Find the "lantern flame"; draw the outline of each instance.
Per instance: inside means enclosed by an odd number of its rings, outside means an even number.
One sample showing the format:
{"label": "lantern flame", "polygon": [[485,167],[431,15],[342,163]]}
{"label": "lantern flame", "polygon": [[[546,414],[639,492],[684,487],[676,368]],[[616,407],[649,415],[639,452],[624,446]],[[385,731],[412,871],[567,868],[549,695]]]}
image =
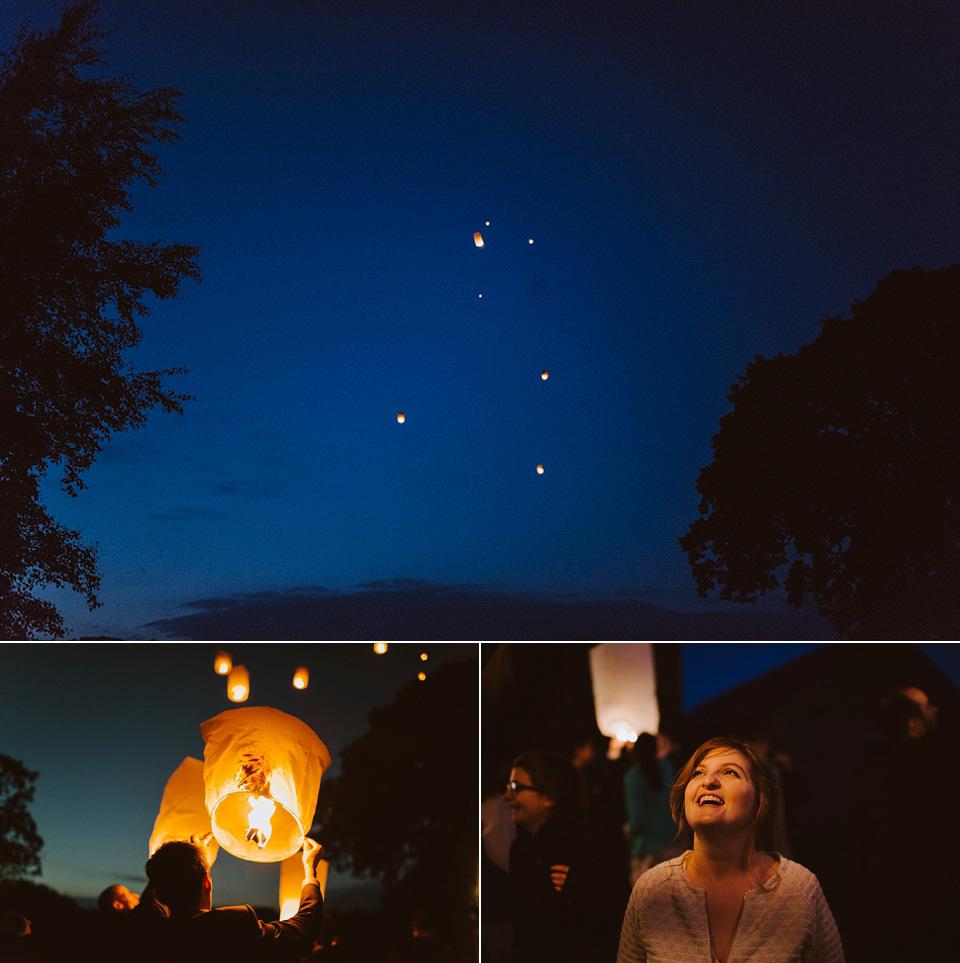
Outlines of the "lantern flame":
{"label": "lantern flame", "polygon": [[388,647],[386,642],[379,642],[375,643],[373,647],[375,652],[378,654],[382,654],[386,653]]}
{"label": "lantern flame", "polygon": [[255,841],[259,849],[263,849],[268,843],[272,830],[271,820],[276,808],[275,800],[265,796],[250,796],[250,812],[248,816],[248,830],[246,836],[246,841]]}

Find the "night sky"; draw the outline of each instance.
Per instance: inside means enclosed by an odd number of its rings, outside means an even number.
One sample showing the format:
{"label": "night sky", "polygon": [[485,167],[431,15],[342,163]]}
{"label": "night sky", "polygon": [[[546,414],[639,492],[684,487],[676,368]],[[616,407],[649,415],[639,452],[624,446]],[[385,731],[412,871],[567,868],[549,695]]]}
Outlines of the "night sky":
{"label": "night sky", "polygon": [[[137,189],[124,236],[200,245],[203,282],[184,284],[180,300],[156,303],[133,361],[140,367],[186,366],[174,388],[197,396],[182,417],[154,415],[143,430],[119,436],[103,451],[77,500],[58,493],[55,472],[44,490],[54,517],[99,545],[103,607],[89,614],[80,597],[57,592],[71,634],[138,639],[233,637],[220,619],[242,607],[248,625],[268,606],[260,638],[297,638],[298,605],[359,592],[437,586],[551,598],[634,599],[676,610],[726,611],[733,604],[701,603],[677,539],[697,516],[696,474],[707,463],[730,385],[754,356],[790,352],[816,338],[822,316],[844,315],[892,269],[941,268],[960,259],[960,6],[952,2],[548,2],[144,0],[103,0],[100,15],[113,74],[132,73],[139,88],[171,86],[184,91],[182,141],[161,152],[167,175],[156,190]],[[42,30],[58,21],[60,0],[4,0],[0,38],[5,47],[25,16]]]}

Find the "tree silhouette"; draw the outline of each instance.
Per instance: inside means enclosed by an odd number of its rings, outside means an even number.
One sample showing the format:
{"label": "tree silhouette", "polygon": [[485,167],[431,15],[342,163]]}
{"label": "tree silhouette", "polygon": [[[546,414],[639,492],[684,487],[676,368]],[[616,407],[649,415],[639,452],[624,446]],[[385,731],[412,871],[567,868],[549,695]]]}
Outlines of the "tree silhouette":
{"label": "tree silhouette", "polygon": [[960,264],[935,271],[895,271],[883,278],[868,299],[853,305],[851,319],[825,318],[819,336],[792,356],[756,357],[728,394],[734,410],[721,419],[712,463],[700,472],[700,516],[678,542],[689,560],[701,597],[719,585],[721,598],[748,603],[783,584],[789,601],[797,607],[810,597],[845,637],[881,639],[955,638],[960,618],[960,352]]}
{"label": "tree silhouette", "polygon": [[0,334],[0,637],[14,638],[36,633],[63,635],[63,622],[53,605],[32,595],[42,585],[68,586],[85,595],[91,609],[98,605],[95,550],[82,544],[79,534],[54,522],[40,502],[39,482],[51,465],[58,465],[63,489],[73,496],[84,486],[81,477],[112,434],[140,426],[153,406],[180,413],[187,396],[168,390],[164,380],[183,369],[135,370],[124,357],[142,339],[137,319],[149,313],[145,297],[175,298],[182,278],[200,279],[193,246],[117,239],[121,214],[132,209],[130,192],[139,179],[154,187],[162,171],[152,146],[176,140],[178,90],[136,91],[129,77],[105,78],[95,71],[107,62],[98,44],[105,36],[94,23],[96,0],[84,0],[66,7],[58,27],[44,34],[23,30],[0,64],[0,300],[4,313]]}
{"label": "tree silhouette", "polygon": [[359,876],[369,874],[383,878],[388,901],[408,912],[429,910],[438,915],[463,914],[475,899],[477,880],[478,745],[476,728],[479,709],[479,661],[475,659],[443,664],[423,681],[413,681],[401,689],[393,703],[368,714],[369,731],[352,742],[341,752],[341,774],[322,787],[319,806],[320,838],[334,864]]}
{"label": "tree silhouette", "polygon": [[37,832],[35,823],[27,809],[27,804],[32,801],[34,790],[33,783],[39,773],[28,771],[20,761],[0,753],[0,880],[17,878],[27,875],[36,875],[40,873],[41,866],[39,854],[44,842]]}

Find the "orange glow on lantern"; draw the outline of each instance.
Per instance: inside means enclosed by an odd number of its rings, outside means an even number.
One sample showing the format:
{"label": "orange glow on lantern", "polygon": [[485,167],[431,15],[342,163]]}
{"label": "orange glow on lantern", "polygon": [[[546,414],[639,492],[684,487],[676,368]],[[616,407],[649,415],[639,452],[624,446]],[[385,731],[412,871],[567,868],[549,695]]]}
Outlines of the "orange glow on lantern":
{"label": "orange glow on lantern", "polygon": [[293,678],[293,686],[298,689],[302,690],[307,688],[309,680],[309,670],[305,667],[299,667],[296,671]]}
{"label": "orange glow on lantern", "polygon": [[418,679],[419,681],[423,681],[427,678],[425,673],[421,671],[418,675]]}
{"label": "orange glow on lantern", "polygon": [[397,422],[401,424],[405,423],[405,415],[402,411],[397,413]]}
{"label": "orange glow on lantern", "polygon": [[232,660],[230,656],[227,652],[221,650],[216,653],[214,665],[215,671],[218,675],[228,675],[232,667]]}
{"label": "orange glow on lantern", "polygon": [[548,379],[549,375],[547,370],[542,370],[541,373],[541,379],[544,380],[544,381]]}
{"label": "orange glow on lantern", "polygon": [[383,642],[379,642],[374,644],[373,648],[376,653],[381,655],[386,653],[388,648],[388,644]]}
{"label": "orange glow on lantern", "polygon": [[311,728],[296,718],[269,707],[246,707],[223,712],[200,726],[205,742],[203,778],[206,808],[210,816],[211,829],[218,844],[236,857],[256,862],[278,862],[299,851],[314,816],[322,774],[330,764],[330,754]]}
{"label": "orange glow on lantern", "polygon": [[[189,840],[192,835],[202,835],[211,831],[210,817],[206,809],[204,797],[203,761],[187,756],[170,777],[165,786],[159,810],[148,845],[149,856],[153,854],[160,846],[169,841]],[[212,852],[208,850],[211,866],[215,859],[218,848],[215,843]]]}
{"label": "orange glow on lantern", "polygon": [[425,651],[420,654],[420,660],[423,661],[427,661],[428,657],[428,655]]}
{"label": "orange glow on lantern", "polygon": [[[281,862],[280,867],[279,901],[280,909],[279,920],[291,919],[296,913],[299,907],[302,885],[304,880],[302,862],[302,855],[299,851]],[[329,866],[329,862],[322,859],[317,862],[316,877],[319,883],[322,895],[325,899],[325,895]]]}
{"label": "orange glow on lantern", "polygon": [[476,248],[480,248],[484,247],[484,242],[482,236],[478,231],[474,235],[474,240]]}
{"label": "orange glow on lantern", "polygon": [[229,700],[237,703],[246,701],[250,694],[249,674],[245,666],[239,665],[232,668],[229,673],[227,680],[227,692]]}
{"label": "orange glow on lantern", "polygon": [[536,468],[537,473],[542,475],[544,472],[544,468],[542,464],[538,464]]}

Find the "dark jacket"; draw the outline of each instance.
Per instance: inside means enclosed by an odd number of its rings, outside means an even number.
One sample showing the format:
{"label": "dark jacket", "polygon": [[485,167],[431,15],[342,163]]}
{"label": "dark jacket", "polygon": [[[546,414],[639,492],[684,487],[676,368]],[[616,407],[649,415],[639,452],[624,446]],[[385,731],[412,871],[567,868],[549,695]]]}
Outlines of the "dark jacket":
{"label": "dark jacket", "polygon": [[298,912],[292,919],[264,923],[259,920],[251,905],[223,907],[185,917],[164,917],[162,906],[147,891],[141,899],[140,905],[129,915],[140,918],[135,938],[138,944],[138,958],[153,963],[276,963],[289,960],[299,960],[309,951],[320,930],[323,901],[319,886],[315,882],[303,886]]}
{"label": "dark jacket", "polygon": [[[628,895],[622,883],[624,873],[604,836],[578,815],[554,813],[533,836],[520,827],[510,850],[510,885],[513,934],[513,958],[516,963],[590,963],[615,961],[620,929]],[[552,865],[570,866],[561,891],[556,890],[551,879]]]}

